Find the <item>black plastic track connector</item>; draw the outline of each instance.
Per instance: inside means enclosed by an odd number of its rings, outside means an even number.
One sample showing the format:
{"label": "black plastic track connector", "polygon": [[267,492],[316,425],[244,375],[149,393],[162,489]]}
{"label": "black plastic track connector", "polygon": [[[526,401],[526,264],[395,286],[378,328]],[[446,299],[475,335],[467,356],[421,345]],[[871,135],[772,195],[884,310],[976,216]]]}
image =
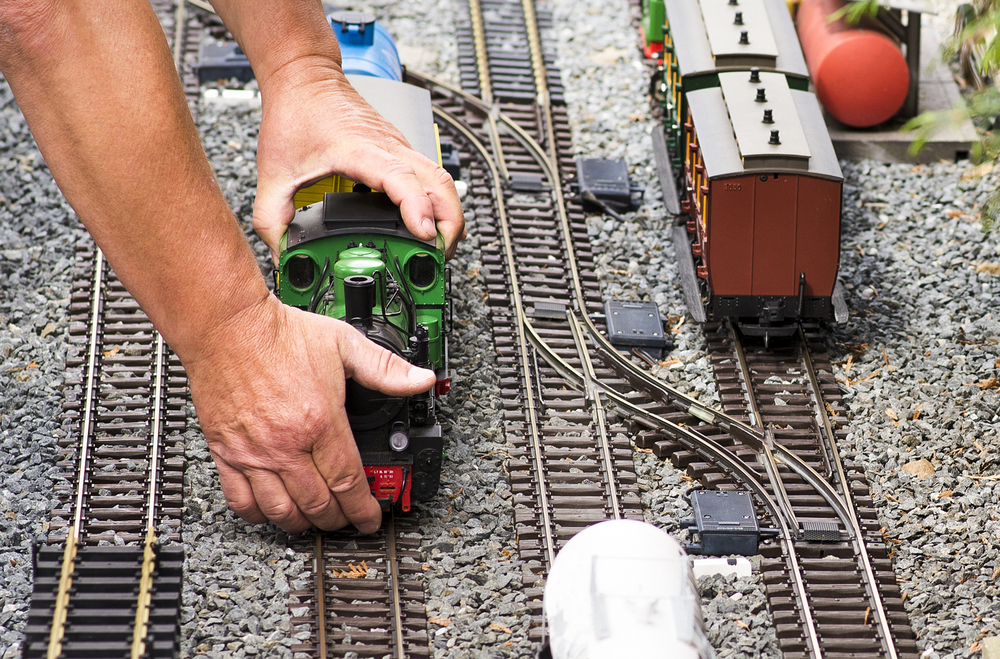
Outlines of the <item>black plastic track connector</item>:
{"label": "black plastic track connector", "polygon": [[662,317],[656,304],[652,302],[647,302],[616,300],[607,300],[605,304],[605,321],[607,325],[609,341],[616,347],[637,348],[657,359],[661,358],[664,350],[673,349],[672,343],[668,340]]}
{"label": "black plastic track connector", "polygon": [[689,554],[720,556],[733,555],[752,556],[758,554],[758,546],[762,531],[759,526],[750,493],[745,491],[695,490],[689,494],[694,512],[694,518],[680,522],[682,526],[687,526],[690,534],[698,536],[700,541],[686,545],[686,549]]}
{"label": "black plastic track connector", "polygon": [[579,158],[576,161],[578,177],[577,187],[585,210],[600,212],[608,212],[617,218],[617,213],[635,210],[637,206],[632,195],[644,193],[644,188],[632,186],[629,179],[627,166],[624,160],[591,159]]}

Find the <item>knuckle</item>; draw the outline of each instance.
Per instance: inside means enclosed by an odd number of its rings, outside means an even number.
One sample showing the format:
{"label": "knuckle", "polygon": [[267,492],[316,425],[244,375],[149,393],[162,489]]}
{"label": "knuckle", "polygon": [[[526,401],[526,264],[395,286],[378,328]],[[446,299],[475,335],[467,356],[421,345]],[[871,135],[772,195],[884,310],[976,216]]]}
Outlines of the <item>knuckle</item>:
{"label": "knuckle", "polygon": [[228,505],[232,512],[241,518],[249,521],[253,521],[259,518],[259,510],[255,502],[252,498],[246,497],[235,498],[226,496],[226,500]]}
{"label": "knuckle", "polygon": [[330,509],[330,501],[328,497],[326,500],[317,499],[306,502],[299,502],[298,507],[302,514],[309,518],[313,518],[326,515]]}
{"label": "knuckle", "polygon": [[327,478],[327,483],[330,491],[336,494],[348,492],[364,484],[367,489],[367,483],[362,470],[351,473],[343,473],[335,474]]}
{"label": "knuckle", "polygon": [[388,378],[391,372],[395,357],[392,353],[384,349],[380,349],[381,351],[378,357],[377,369],[377,373],[380,378]]}
{"label": "knuckle", "polygon": [[392,158],[386,165],[384,172],[384,178],[389,179],[405,177],[416,178],[416,173],[409,163],[399,158]]}
{"label": "knuckle", "polygon": [[286,499],[281,501],[274,501],[259,505],[262,513],[269,519],[280,526],[284,528],[283,524],[286,524],[292,521],[298,516],[299,510],[295,503],[290,500]]}
{"label": "knuckle", "polygon": [[454,188],[454,180],[450,173],[441,166],[435,165],[432,174],[432,180],[436,185],[450,187]]}

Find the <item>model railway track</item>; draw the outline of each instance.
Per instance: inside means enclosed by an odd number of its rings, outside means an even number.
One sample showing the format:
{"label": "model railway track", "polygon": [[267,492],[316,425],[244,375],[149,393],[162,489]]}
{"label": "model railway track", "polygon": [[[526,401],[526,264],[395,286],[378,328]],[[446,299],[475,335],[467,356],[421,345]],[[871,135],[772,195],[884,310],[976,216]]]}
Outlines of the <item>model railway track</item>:
{"label": "model railway track", "polygon": [[311,589],[290,592],[294,599],[292,625],[307,627],[311,633],[308,641],[292,646],[292,651],[312,658],[341,657],[352,651],[360,658],[390,657],[394,659],[430,656],[420,561],[420,533],[413,518],[390,517],[378,534],[365,535],[349,532],[323,532],[301,536],[292,543],[296,551],[309,555],[313,569]]}
{"label": "model railway track", "polygon": [[[842,525],[835,512],[802,478],[779,466],[781,487],[795,517],[810,533],[795,544],[808,588],[810,605],[827,655],[854,654],[861,656],[917,656],[917,649],[874,510],[867,481],[857,465],[842,463],[835,441],[846,436],[833,419],[845,420],[844,408],[818,327],[800,327],[798,341],[766,349],[748,345],[728,325],[706,327],[709,349],[724,408],[730,414],[747,417],[754,426],[768,429],[775,443],[786,447],[831,483],[845,501],[852,501],[851,510],[860,532],[854,543],[841,541]],[[789,608],[785,564],[772,548],[764,547],[762,569],[781,647],[786,656],[804,656],[794,611]],[[675,463],[688,467],[689,474],[705,479],[719,478],[718,471],[675,458]],[[832,534],[833,540],[815,537]],[[883,617],[889,624],[877,624]]]}
{"label": "model railway track", "polygon": [[[533,59],[532,40],[537,38],[538,31],[529,31],[526,27],[531,19],[528,14],[536,12],[532,4],[508,0],[471,0],[468,6],[469,14],[458,19],[457,36],[461,86],[464,90],[490,104],[494,102],[533,105],[537,97],[536,70]],[[555,65],[554,50],[541,53],[551,103],[558,105],[564,104],[561,81]],[[550,29],[552,24],[550,13],[538,11],[535,18],[539,29]]]}
{"label": "model railway track", "polygon": [[[511,459],[509,463],[520,554],[525,563],[527,584],[545,575],[560,547],[581,529],[605,519],[642,517],[631,448],[623,427],[605,414],[603,396],[594,383],[614,376],[591,358],[591,350],[578,317],[602,311],[597,279],[589,274],[586,291],[579,286],[579,271],[594,272],[594,264],[586,234],[585,217],[577,202],[566,202],[567,182],[575,178],[571,139],[559,75],[543,45],[538,28],[551,20],[547,15],[536,15],[532,2],[472,3],[468,22],[459,37],[463,84],[467,95],[424,80],[438,96],[439,115],[466,152],[477,154],[467,174],[473,193],[494,329]],[[567,387],[562,375],[540,354],[541,345],[586,375],[577,387]],[[533,630],[540,636],[540,597],[535,597],[532,611],[539,623]],[[566,260],[566,227],[572,235],[571,260]]]}
{"label": "model railway track", "polygon": [[54,545],[39,547],[35,555],[33,594],[25,634],[24,657],[142,656],[173,657],[177,644],[183,549],[178,546],[161,546],[160,539],[179,540],[180,504],[184,458],[180,432],[186,428],[183,369],[114,276],[99,249],[82,252],[71,299],[71,352],[68,363],[66,415],[77,423],[77,432],[61,442],[65,457],[60,463],[70,484],[59,493],[65,505],[54,511],[47,540]]}
{"label": "model railway track", "polygon": [[[608,373],[595,374],[584,339],[568,313],[574,307],[565,271],[557,259],[561,247],[551,208],[522,194],[506,199],[498,189],[496,197],[476,197],[484,266],[490,269],[487,279],[508,440],[512,446],[508,467],[514,499],[519,551],[529,573],[524,577],[528,583],[547,573],[556,553],[575,533],[598,521],[625,517],[641,519],[641,510],[630,446],[622,426],[613,423],[605,416],[600,393],[584,385],[570,388],[531,342],[533,336],[591,375],[592,382]],[[488,191],[492,185],[483,170],[472,170],[472,189]],[[481,218],[503,218],[491,227]],[[532,603],[534,616],[542,615],[538,601]],[[544,304],[548,316],[537,314]],[[507,152],[515,152],[513,145],[507,145]]]}
{"label": "model railway track", "polygon": [[[88,249],[78,254],[78,271],[71,295],[70,322],[71,352],[67,362],[65,417],[78,424],[79,434],[62,440],[64,477],[72,484],[58,489],[63,506],[53,511],[48,542],[62,544],[75,529],[77,541],[92,544],[103,542],[115,544],[144,542],[147,534],[150,494],[154,495],[156,521],[171,540],[180,540],[181,492],[184,462],[182,433],[186,428],[186,378],[179,360],[171,354],[147,317],[111,271],[100,250]],[[150,483],[157,489],[149,492]]]}
{"label": "model railway track", "polygon": [[[181,545],[162,545],[163,541],[180,541],[184,460],[183,433],[187,428],[187,380],[182,366],[115,275],[100,250],[91,245],[78,249],[70,305],[70,352],[67,363],[64,415],[76,430],[60,442],[66,486],[56,486],[61,505],[51,513],[47,542],[35,550],[33,591],[25,633],[24,657],[173,657],[180,643],[178,622],[184,553]],[[190,44],[192,39],[174,3],[155,0],[151,3],[164,25],[168,40]],[[172,16],[178,29],[170,30]]]}
{"label": "model railway track", "polygon": [[[566,146],[559,143],[545,82],[552,71],[539,66],[537,37],[513,38],[510,34],[519,17],[515,5],[491,6],[491,15],[508,16],[503,22],[503,40],[531,44],[535,97],[528,114],[538,116],[537,129],[510,142],[511,130],[500,131],[501,112],[523,112],[524,99],[499,105],[493,92],[510,81],[494,70],[505,63],[493,55],[485,9],[474,1],[470,7],[470,30],[463,43],[474,48],[475,58],[465,52],[463,82],[480,94],[489,113],[478,128],[484,144],[490,144],[499,163],[491,168],[497,229],[482,236],[484,264],[497,266],[498,272],[487,277],[503,380],[511,440],[522,453],[511,456],[511,479],[515,489],[521,553],[533,570],[543,571],[556,543],[588,523],[622,513],[613,495],[619,483],[611,458],[614,447],[584,440],[606,434],[606,417],[598,412],[602,394],[635,423],[643,446],[655,446],[661,455],[676,454],[708,486],[722,489],[749,488],[755,495],[764,515],[779,529],[779,542],[766,549],[766,572],[775,620],[786,656],[910,656],[916,649],[900,602],[887,611],[885,600],[899,596],[884,550],[869,521],[859,517],[853,494],[868,495],[856,472],[849,479],[837,455],[835,433],[824,408],[823,387],[815,374],[817,421],[828,441],[804,457],[771,438],[756,413],[757,427],[709,409],[644,375],[612,348],[590,318],[600,298],[595,280],[582,277],[589,251],[582,219],[565,204]],[[578,527],[565,523],[548,532],[554,508],[547,479],[552,468],[542,456],[557,454],[546,441],[538,411],[544,410],[575,438],[577,454],[560,445],[569,461],[587,460],[608,465],[603,478],[585,477],[592,498],[583,500],[575,514]],[[526,182],[539,175],[549,188],[528,197]],[[529,137],[535,137],[534,164],[518,156],[518,145],[529,149]],[[521,17],[531,30],[532,12],[526,2]],[[840,569],[852,575],[831,585],[832,574]],[[490,183],[475,181],[472,190],[486,193]],[[594,368],[598,354],[610,368],[602,372]],[[615,457],[622,464],[628,457],[627,443]],[[840,477],[840,485],[831,485],[820,473]],[[490,217],[490,200],[482,198],[482,210]],[[817,470],[814,457],[821,456],[824,468]],[[530,218],[514,215],[518,211],[530,211]],[[539,155],[543,143],[551,158]]]}

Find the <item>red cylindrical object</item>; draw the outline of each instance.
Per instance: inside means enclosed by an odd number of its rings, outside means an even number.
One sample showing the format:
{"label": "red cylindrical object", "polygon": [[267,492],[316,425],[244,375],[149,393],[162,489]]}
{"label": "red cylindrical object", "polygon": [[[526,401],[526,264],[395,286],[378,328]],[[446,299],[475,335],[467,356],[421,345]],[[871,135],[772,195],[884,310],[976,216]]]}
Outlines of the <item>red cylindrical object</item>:
{"label": "red cylindrical object", "polygon": [[797,30],[809,70],[820,101],[829,113],[840,122],[855,127],[870,127],[888,120],[899,111],[906,99],[909,87],[909,70],[905,59],[897,43],[883,32],[860,25],[847,25],[844,19],[828,23],[827,17],[847,4],[845,0],[802,0],[797,12]]}

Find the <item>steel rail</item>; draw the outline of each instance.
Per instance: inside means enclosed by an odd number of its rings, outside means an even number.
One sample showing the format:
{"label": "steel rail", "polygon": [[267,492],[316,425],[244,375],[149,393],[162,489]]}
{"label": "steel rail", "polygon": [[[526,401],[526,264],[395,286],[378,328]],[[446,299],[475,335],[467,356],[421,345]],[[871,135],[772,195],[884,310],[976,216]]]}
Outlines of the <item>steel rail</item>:
{"label": "steel rail", "polygon": [[326,632],[325,587],[325,559],[323,553],[323,531],[316,528],[315,551],[316,577],[316,602],[317,634],[319,654],[319,659],[328,659]]}
{"label": "steel rail", "polygon": [[503,192],[495,162],[487,149],[469,128],[455,118],[435,107],[434,114],[450,125],[465,137],[480,154],[490,171],[494,188],[494,197],[505,243],[508,247],[506,251],[506,258],[511,287],[511,294],[517,310],[515,317],[518,329],[518,340],[529,429],[535,469],[538,475],[538,489],[540,514],[542,518],[542,530],[544,537],[544,547],[549,566],[554,562],[556,550],[549,507],[549,499],[544,476],[545,472],[542,460],[542,443],[538,432],[539,422],[538,414],[534,403],[533,386],[526,337],[526,326],[530,324],[523,311],[515,261],[511,246],[510,227],[505,208]]}
{"label": "steel rail", "polygon": [[801,324],[797,328],[800,341],[800,347],[810,384],[813,391],[813,399],[819,423],[826,435],[828,447],[835,470],[843,489],[843,498],[854,524],[858,524],[858,519],[853,499],[850,495],[849,482],[836,444],[834,430],[828,414],[823,404],[822,395],[820,384],[808,347],[808,343],[805,337]]}
{"label": "steel rail", "polygon": [[102,250],[97,248],[95,257],[93,278],[94,290],[91,301],[91,314],[88,351],[86,385],[83,415],[81,426],[81,444],[79,452],[77,475],[78,479],[76,491],[74,518],[72,530],[79,540],[82,534],[87,482],[85,477],[89,468],[91,442],[94,423],[93,414],[95,404],[96,386],[99,364],[98,344],[103,310],[104,276],[105,259]]}
{"label": "steel rail", "polygon": [[[158,503],[161,450],[163,426],[162,418],[164,371],[166,347],[161,334],[154,330],[154,374],[151,394],[152,416],[148,465],[148,491],[146,516],[147,520],[140,580],[133,631],[133,639],[130,655],[131,659],[140,659],[147,655],[147,642],[151,610],[153,583],[153,574],[155,569],[158,538],[156,534],[156,511]],[[173,48],[173,61],[179,75],[181,71],[186,15],[186,2],[182,0],[177,5],[175,16],[175,26]]]}
{"label": "steel rail", "polygon": [[[759,457],[767,473],[779,503],[786,512],[796,532],[800,531],[800,526],[793,509],[774,457],[773,450],[774,445],[773,434],[770,430],[764,430],[765,440],[761,448]],[[733,343],[737,358],[737,363],[744,381],[745,386],[746,398],[750,413],[751,425],[763,429],[763,422],[755,396],[752,375],[740,337],[736,328],[730,322],[729,327],[733,337]]]}
{"label": "steel rail", "polygon": [[623,511],[620,501],[614,467],[612,459],[610,443],[607,434],[607,422],[600,389],[594,385],[597,379],[590,357],[583,331],[576,316],[571,310],[567,309],[567,319],[572,330],[577,350],[583,367],[584,389],[587,398],[592,406],[599,437],[598,446],[604,466],[613,516],[617,520],[621,519]]}
{"label": "steel rail", "polygon": [[469,0],[470,22],[472,27],[478,77],[483,102],[494,110],[487,113],[487,119],[491,127],[490,134],[491,145],[496,155],[496,163],[502,176],[503,180],[509,180],[510,176],[503,157],[503,149],[499,137],[496,121],[496,113],[498,109],[493,96],[490,71],[482,10],[479,0]]}
{"label": "steel rail", "polygon": [[479,82],[482,99],[488,105],[493,105],[493,98],[490,72],[481,5],[479,0],[468,0],[470,12],[470,20],[473,36]]}
{"label": "steel rail", "polygon": [[153,576],[156,559],[156,512],[159,482],[162,426],[162,417],[165,347],[163,337],[156,331],[155,350],[155,364],[152,395],[153,416],[150,433],[150,452],[148,468],[147,529],[144,547],[139,593],[137,603],[131,652],[131,659],[141,659],[146,653],[146,639],[148,635],[152,596]]}
{"label": "steel rail", "polygon": [[184,28],[186,20],[186,4],[184,0],[179,0],[175,14],[175,25],[173,49],[173,60],[176,69],[179,75],[181,71],[183,52],[183,44]]}
{"label": "steel rail", "polygon": [[78,479],[75,502],[74,521],[68,530],[61,572],[47,654],[48,659],[57,659],[62,653],[62,641],[64,637],[75,561],[79,543],[82,539],[83,515],[87,490],[86,474],[89,469],[91,446],[91,436],[94,424],[93,417],[97,372],[99,365],[98,336],[100,332],[103,309],[104,254],[97,247],[93,269],[94,291],[92,295],[87,365],[80,445],[78,451]]}
{"label": "steel rail", "polygon": [[741,340],[735,328],[731,323],[728,323],[730,331],[733,337],[733,343],[737,358],[737,363],[745,384],[745,396],[749,410],[750,425],[763,429],[763,423],[754,393],[753,386],[752,377]]}
{"label": "steel rail", "polygon": [[854,501],[850,491],[850,482],[847,478],[836,442],[836,436],[822,398],[822,389],[808,347],[808,343],[800,322],[797,328],[801,352],[813,393],[814,404],[827,442],[827,448],[843,491],[843,501],[850,515],[850,521],[855,534],[854,546],[863,570],[865,588],[878,618],[878,625],[883,649],[890,659],[897,659],[898,655],[892,632],[879,589],[876,575],[869,556],[864,538],[864,532],[860,525]]}
{"label": "steel rail", "polygon": [[[547,86],[547,76],[538,27],[534,4],[534,0],[522,0],[522,4],[528,36],[529,47],[537,95],[536,104],[542,111],[546,139],[549,147],[549,156],[553,165],[558,164],[558,145],[556,141],[551,109],[551,98]],[[554,190],[558,187],[553,185]]]}
{"label": "steel rail", "polygon": [[403,634],[403,625],[399,583],[400,579],[396,545],[395,524],[395,513],[390,513],[387,529],[388,539],[388,553],[389,573],[396,649],[395,655],[396,659],[406,659],[405,642]]}

